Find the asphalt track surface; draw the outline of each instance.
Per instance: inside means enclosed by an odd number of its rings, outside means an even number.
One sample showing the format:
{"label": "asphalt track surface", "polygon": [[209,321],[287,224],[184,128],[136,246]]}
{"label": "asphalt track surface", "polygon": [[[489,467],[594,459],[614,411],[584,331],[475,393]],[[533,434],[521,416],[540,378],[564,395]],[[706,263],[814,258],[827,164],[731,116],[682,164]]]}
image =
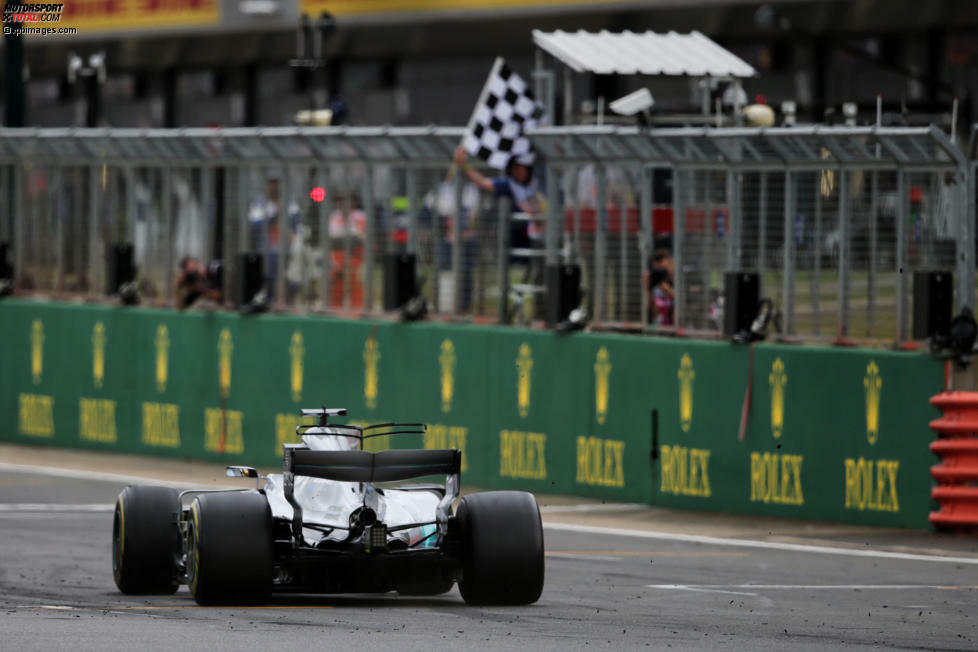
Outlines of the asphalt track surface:
{"label": "asphalt track surface", "polygon": [[283,597],[261,608],[202,608],[195,604],[184,586],[175,596],[130,597],[119,594],[112,580],[110,543],[113,501],[127,482],[88,471],[78,472],[0,465],[0,650],[227,650],[258,649],[429,650],[436,649],[551,650],[667,648],[777,650],[841,648],[978,649],[978,539],[909,532],[781,524],[801,537],[778,536],[767,523],[740,528],[741,520],[700,515],[694,518],[638,506],[615,506],[543,497],[547,559],[546,587],[540,602],[529,607],[481,608],[465,606],[456,589],[438,598],[401,598],[397,594]]}

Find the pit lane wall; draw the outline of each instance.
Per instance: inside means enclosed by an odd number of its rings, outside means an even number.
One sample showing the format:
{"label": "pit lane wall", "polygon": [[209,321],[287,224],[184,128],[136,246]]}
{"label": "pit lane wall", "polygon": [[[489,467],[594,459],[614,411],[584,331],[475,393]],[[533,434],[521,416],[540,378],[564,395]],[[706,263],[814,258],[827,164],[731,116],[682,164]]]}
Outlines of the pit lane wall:
{"label": "pit lane wall", "polygon": [[[761,344],[751,348],[726,343],[597,334],[561,335],[495,327],[353,321],[316,317],[256,316],[3,300],[0,304],[0,409],[6,417],[0,438],[15,443],[85,448],[272,466],[281,460],[281,444],[293,441],[299,407],[348,407],[350,422],[421,421],[430,424],[427,435],[401,437],[393,446],[460,447],[464,453],[463,481],[466,486],[527,489],[693,509],[925,528],[930,508],[930,420],[937,415],[927,400],[943,388],[943,365],[922,354]],[[738,436],[748,379],[753,391],[743,440]]]}

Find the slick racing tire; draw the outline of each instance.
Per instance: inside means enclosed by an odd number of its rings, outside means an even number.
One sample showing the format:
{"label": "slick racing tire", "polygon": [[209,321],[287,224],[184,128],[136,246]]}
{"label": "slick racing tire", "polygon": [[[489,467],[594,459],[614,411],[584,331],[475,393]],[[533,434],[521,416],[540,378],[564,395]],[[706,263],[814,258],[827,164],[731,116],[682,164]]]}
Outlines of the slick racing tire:
{"label": "slick racing tire", "polygon": [[130,485],[121,492],[116,503],[113,524],[112,549],[113,576],[118,589],[125,594],[173,594],[179,586],[177,572],[178,562],[181,552],[179,491],[170,488],[153,486]]}
{"label": "slick racing tire", "polygon": [[484,605],[524,605],[536,602],[542,593],[545,572],[543,532],[538,505],[532,494],[515,491],[494,491],[468,495],[462,498],[456,513],[462,542],[461,556],[462,576],[459,582],[460,592],[466,603]]}
{"label": "slick racing tire", "polygon": [[191,593],[198,604],[228,604],[261,603],[268,600],[272,588],[273,530],[271,513],[266,496],[256,491],[199,494],[191,505],[187,537],[188,544],[187,573]]}

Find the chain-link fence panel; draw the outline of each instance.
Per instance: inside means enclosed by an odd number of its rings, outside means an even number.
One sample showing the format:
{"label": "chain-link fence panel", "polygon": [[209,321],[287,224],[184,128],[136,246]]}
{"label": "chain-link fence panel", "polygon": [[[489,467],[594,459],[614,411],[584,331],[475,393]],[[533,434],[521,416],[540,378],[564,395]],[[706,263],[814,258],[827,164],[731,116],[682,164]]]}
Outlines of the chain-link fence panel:
{"label": "chain-link fence panel", "polygon": [[[675,326],[696,331],[718,331],[721,327],[719,308],[723,287],[723,273],[732,265],[730,244],[732,220],[727,172],[717,169],[680,168],[675,172],[678,188],[678,200],[676,204],[676,223],[674,237],[674,247],[676,287]],[[654,299],[659,307],[658,325],[669,325],[663,305],[668,305],[666,282],[657,284],[653,278],[653,284],[658,290],[658,299]]]}
{"label": "chain-link fence panel", "polygon": [[8,130],[0,143],[0,242],[9,243],[18,291],[105,295],[117,254],[131,244],[141,300],[158,306],[179,303],[186,259],[199,260],[220,303],[259,310],[261,303],[243,295],[244,281],[256,260],[262,266],[257,283],[270,307],[295,311],[332,310],[355,314],[397,310],[404,299],[384,297],[393,286],[411,285],[406,270],[393,266],[416,257],[417,287],[431,314],[526,324],[550,317],[546,308],[558,299],[545,282],[548,264],[579,263],[588,317],[597,327],[647,325],[654,330],[676,328],[713,335],[722,331],[725,273],[741,270],[759,272],[762,296],[774,300],[784,332],[808,339],[909,339],[914,272],[940,270],[955,273],[955,307],[973,303],[974,170],[938,130],[912,128],[797,128],[790,130],[605,129],[598,131],[568,127],[531,134],[540,157],[535,171],[540,188],[531,201],[512,206],[472,184],[447,165],[461,129],[304,129],[164,132],[99,131],[88,134]]}

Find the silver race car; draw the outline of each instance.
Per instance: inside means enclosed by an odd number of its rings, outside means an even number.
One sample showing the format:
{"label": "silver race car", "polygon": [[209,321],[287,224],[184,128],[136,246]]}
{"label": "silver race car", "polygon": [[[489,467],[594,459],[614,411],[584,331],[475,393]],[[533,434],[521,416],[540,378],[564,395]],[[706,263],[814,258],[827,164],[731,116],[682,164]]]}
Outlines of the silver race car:
{"label": "silver race car", "polygon": [[[118,497],[113,524],[112,559],[115,584],[125,594],[172,594],[185,582],[198,604],[263,603],[274,593],[352,593],[396,591],[403,595],[435,595],[448,592],[457,581],[463,599],[469,604],[531,604],[540,598],[544,581],[544,544],[539,510],[533,494],[515,491],[497,491],[469,494],[459,500],[461,452],[453,449],[364,451],[365,438],[424,433],[425,425],[385,423],[366,427],[329,423],[330,418],[347,414],[345,408],[301,410],[319,423],[296,428],[304,443],[284,445],[283,473],[260,476],[252,467],[228,466],[228,476],[264,479],[264,488],[236,490],[186,490],[140,485],[127,486]],[[445,484],[403,484],[407,479],[446,475]]]}

